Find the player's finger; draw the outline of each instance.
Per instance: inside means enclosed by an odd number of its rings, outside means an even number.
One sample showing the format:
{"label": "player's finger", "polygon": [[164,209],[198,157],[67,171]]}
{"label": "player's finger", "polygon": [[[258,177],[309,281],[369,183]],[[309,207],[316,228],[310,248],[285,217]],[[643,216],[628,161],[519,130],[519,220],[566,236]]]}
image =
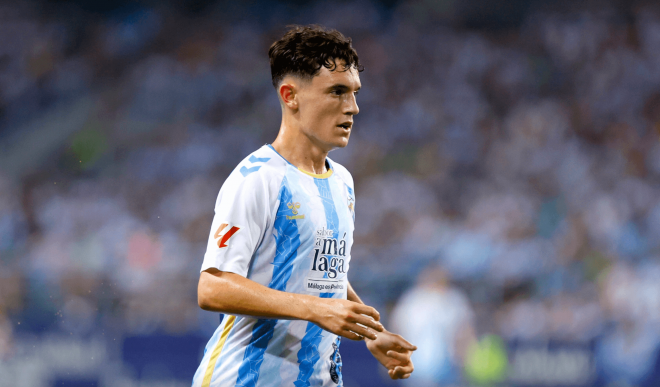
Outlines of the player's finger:
{"label": "player's finger", "polygon": [[367,316],[371,316],[375,321],[379,321],[380,319],[380,315],[378,311],[374,308],[363,304],[355,303],[354,309],[357,313],[367,315]]}
{"label": "player's finger", "polygon": [[389,375],[391,379],[395,380],[402,379],[406,379],[410,377],[411,375],[411,373],[406,374],[402,375],[399,375],[395,373],[395,370],[391,369],[389,370],[388,371],[388,375]]}
{"label": "player's finger", "polygon": [[397,374],[394,370],[392,370],[390,376],[391,379],[396,380],[401,379],[401,375]]}
{"label": "player's finger", "polygon": [[340,333],[341,336],[355,341],[359,341],[363,340],[363,336],[360,335],[353,332],[349,330],[342,330]]}
{"label": "player's finger", "polygon": [[404,375],[409,374],[413,372],[414,368],[412,364],[410,364],[406,366],[398,366],[394,368],[394,375],[399,378],[400,378]]}
{"label": "player's finger", "polygon": [[377,338],[377,334],[372,330],[362,326],[355,324],[351,324],[346,328],[351,331],[359,335],[364,336],[372,340],[374,340]]}
{"label": "player's finger", "polygon": [[[395,343],[399,346],[404,350],[414,351],[418,348],[417,347],[406,340],[401,336],[399,335],[393,335]],[[401,352],[401,350],[398,351]]]}
{"label": "player's finger", "polygon": [[402,362],[406,362],[410,360],[410,356],[405,354],[400,353],[392,350],[391,350],[386,353],[387,355],[388,356],[392,358]]}
{"label": "player's finger", "polygon": [[360,314],[358,315],[353,315],[351,319],[349,321],[360,324],[373,329],[381,333],[384,329],[383,325],[379,322],[374,320],[370,317]]}

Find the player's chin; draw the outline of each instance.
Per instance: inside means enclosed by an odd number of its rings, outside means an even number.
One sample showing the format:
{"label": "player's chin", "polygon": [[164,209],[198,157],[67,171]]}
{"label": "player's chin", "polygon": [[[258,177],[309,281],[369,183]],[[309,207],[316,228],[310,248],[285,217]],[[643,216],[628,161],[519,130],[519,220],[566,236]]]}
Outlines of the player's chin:
{"label": "player's chin", "polygon": [[340,141],[336,143],[335,148],[343,148],[347,146],[349,141],[348,142],[348,138],[344,140],[346,141]]}
{"label": "player's chin", "polygon": [[350,138],[350,132],[346,133],[343,133],[335,138],[333,142],[334,147],[337,148],[342,148],[347,146]]}

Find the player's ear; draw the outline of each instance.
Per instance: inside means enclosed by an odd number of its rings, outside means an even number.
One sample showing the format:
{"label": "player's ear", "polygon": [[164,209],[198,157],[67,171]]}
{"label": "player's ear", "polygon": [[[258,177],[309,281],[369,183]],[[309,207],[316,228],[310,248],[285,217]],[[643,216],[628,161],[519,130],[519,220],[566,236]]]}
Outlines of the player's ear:
{"label": "player's ear", "polygon": [[296,96],[297,89],[294,84],[290,83],[281,83],[278,89],[279,95],[284,105],[290,108],[294,109],[298,109],[298,102]]}

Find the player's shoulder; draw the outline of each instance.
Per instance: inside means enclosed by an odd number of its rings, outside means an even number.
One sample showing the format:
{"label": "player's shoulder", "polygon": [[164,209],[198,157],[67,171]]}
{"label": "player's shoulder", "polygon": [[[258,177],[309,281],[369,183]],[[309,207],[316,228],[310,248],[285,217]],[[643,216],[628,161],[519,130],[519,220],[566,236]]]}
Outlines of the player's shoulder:
{"label": "player's shoulder", "polygon": [[333,160],[328,157],[327,158],[332,169],[334,174],[348,186],[352,189],[354,188],[354,184],[352,176],[348,170],[348,169],[339,163]]}
{"label": "player's shoulder", "polygon": [[258,178],[262,179],[266,178],[269,179],[284,175],[286,166],[286,162],[280,157],[270,145],[264,145],[244,158],[237,166],[234,170],[231,175],[239,179]]}
{"label": "player's shoulder", "polygon": [[268,145],[264,145],[244,158],[235,168],[222,186],[235,187],[235,188],[242,187],[261,186],[255,188],[262,189],[272,184],[277,185],[277,181],[281,181],[284,175],[286,167],[286,162]]}

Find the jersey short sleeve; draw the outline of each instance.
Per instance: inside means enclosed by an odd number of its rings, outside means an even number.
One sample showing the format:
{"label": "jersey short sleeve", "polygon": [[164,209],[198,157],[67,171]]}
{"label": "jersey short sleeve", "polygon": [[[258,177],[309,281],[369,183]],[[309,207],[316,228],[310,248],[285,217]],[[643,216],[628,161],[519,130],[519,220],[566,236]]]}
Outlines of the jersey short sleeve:
{"label": "jersey short sleeve", "polygon": [[268,185],[262,173],[255,173],[245,176],[235,170],[224,183],[219,193],[215,207],[215,212],[201,271],[211,268],[216,268],[221,271],[231,272],[247,277],[251,259],[259,244],[269,222],[269,194]]}

